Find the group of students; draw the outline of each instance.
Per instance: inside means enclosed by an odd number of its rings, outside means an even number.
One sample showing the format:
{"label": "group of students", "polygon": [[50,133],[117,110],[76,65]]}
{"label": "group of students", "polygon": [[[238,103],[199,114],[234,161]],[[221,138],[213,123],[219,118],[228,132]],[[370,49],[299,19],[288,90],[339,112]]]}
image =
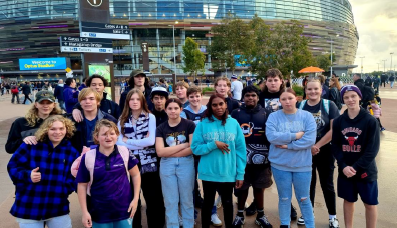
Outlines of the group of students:
{"label": "group of students", "polygon": [[[165,88],[155,87],[150,92],[145,74],[141,71],[132,71],[128,89],[122,93],[119,106],[105,97],[104,89],[107,80],[95,74],[86,82],[87,87],[80,92],[72,114],[62,116],[53,94],[49,91],[37,92],[35,102],[24,118],[17,119],[11,127],[5,150],[13,155],[7,168],[16,189],[15,202],[10,211],[21,227],[43,227],[44,223],[49,227],[71,227],[68,197],[73,191],[77,191],[82,213],[83,227],[141,227],[140,190],[145,198],[148,227],[194,227],[196,216],[194,205],[198,189],[197,179],[201,179],[204,198],[201,213],[202,227],[208,228],[212,224],[223,225],[213,218],[216,214],[215,197],[218,191],[224,211],[224,226],[229,227],[241,227],[245,224],[244,211],[250,185],[254,192],[255,223],[262,228],[272,227],[264,212],[264,191],[272,185],[272,175],[278,188],[280,227],[289,227],[291,219],[297,216],[291,201],[293,185],[302,214],[297,223],[315,228],[313,208],[317,169],[329,216],[329,228],[339,227],[336,215],[336,200],[333,179],[335,157],[339,165],[338,196],[344,199],[345,227],[353,227],[354,204],[359,194],[366,208],[367,227],[376,227],[377,183],[375,157],[379,149],[379,131],[374,131],[379,124],[368,112],[359,106],[361,94],[357,87],[349,85],[342,88],[341,95],[348,109],[341,116],[334,102],[321,98],[322,90],[321,82],[315,79],[309,80],[304,87],[308,98],[298,105],[295,92],[290,88],[285,88],[281,72],[277,69],[271,69],[266,72],[264,91],[260,91],[254,86],[248,86],[242,90],[242,104],[230,98],[231,82],[225,77],[216,78],[214,85],[216,93],[211,96],[207,105],[201,105],[202,93],[198,87],[190,87],[184,81],[175,84],[177,98],[170,98]],[[238,211],[233,219],[233,191],[238,200]]]}

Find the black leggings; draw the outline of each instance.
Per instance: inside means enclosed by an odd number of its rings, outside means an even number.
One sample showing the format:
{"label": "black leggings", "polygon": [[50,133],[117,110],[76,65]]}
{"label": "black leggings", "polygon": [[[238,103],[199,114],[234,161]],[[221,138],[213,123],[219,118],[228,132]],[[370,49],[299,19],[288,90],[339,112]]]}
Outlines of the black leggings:
{"label": "black leggings", "polygon": [[232,226],[233,218],[233,203],[232,199],[233,191],[235,184],[234,182],[218,182],[202,181],[204,196],[204,202],[201,213],[202,219],[202,228],[209,228],[211,223],[212,207],[213,209],[215,199],[216,191],[220,194],[224,212],[224,217],[225,227],[228,228]]}
{"label": "black leggings", "polygon": [[24,93],[25,97],[23,104],[25,104],[26,100],[28,100],[32,103],[34,102],[28,97],[30,96],[25,94]]}
{"label": "black leggings", "polygon": [[328,211],[329,215],[336,215],[336,197],[333,180],[335,158],[334,158],[332,153],[330,143],[322,147],[317,155],[313,156],[312,175],[310,190],[310,198],[314,209],[314,203],[316,184],[317,175],[316,174],[316,169],[318,172],[319,178],[325,201]]}

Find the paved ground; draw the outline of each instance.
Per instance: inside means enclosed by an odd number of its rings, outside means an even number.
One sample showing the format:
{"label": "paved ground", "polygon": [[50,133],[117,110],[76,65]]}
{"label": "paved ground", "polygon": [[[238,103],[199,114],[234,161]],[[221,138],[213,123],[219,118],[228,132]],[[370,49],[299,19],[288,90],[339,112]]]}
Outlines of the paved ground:
{"label": "paved ground", "polygon": [[[381,146],[380,151],[377,157],[377,161],[379,172],[379,211],[378,228],[384,228],[397,227],[397,223],[394,217],[397,210],[397,180],[397,172],[395,168],[397,161],[396,149],[397,145],[397,125],[395,118],[397,115],[397,89],[381,89],[380,94],[383,102],[382,109],[383,111],[382,122],[387,130],[381,134]],[[12,216],[8,213],[14,201],[14,187],[8,176],[6,168],[8,162],[11,156],[5,152],[4,147],[11,124],[16,117],[23,116],[29,106],[27,105],[14,105],[10,103],[10,96],[0,97],[0,228],[18,228],[17,224]],[[278,199],[276,186],[275,184],[265,191],[265,211],[274,227],[279,227],[277,204]],[[327,212],[319,184],[316,191],[317,195],[314,208],[316,219],[316,227],[323,228],[328,227],[328,217]],[[71,209],[71,215],[73,223],[73,227],[83,227],[81,224],[80,210],[76,194],[70,195]],[[357,203],[355,214],[355,227],[365,227],[365,212],[362,203]],[[337,210],[340,223],[343,224],[343,215],[342,200],[337,197]],[[245,227],[257,227],[254,223],[254,216],[247,218]],[[200,227],[200,216],[197,220],[196,227]],[[221,208],[218,212],[221,218],[223,218]],[[297,227],[296,222],[292,222],[291,227]],[[249,202],[253,199],[251,192]],[[292,203],[297,206],[295,198]],[[142,212],[146,211],[143,205]],[[144,227],[147,227],[145,222],[143,222]]]}

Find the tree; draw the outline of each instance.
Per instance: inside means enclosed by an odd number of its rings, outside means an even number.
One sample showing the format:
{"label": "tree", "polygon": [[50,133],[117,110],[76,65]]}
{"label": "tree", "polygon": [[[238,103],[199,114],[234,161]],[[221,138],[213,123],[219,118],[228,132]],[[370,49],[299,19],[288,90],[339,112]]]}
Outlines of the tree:
{"label": "tree", "polygon": [[330,55],[328,54],[324,55],[320,55],[316,57],[317,62],[317,66],[322,69],[326,71],[328,71],[328,70],[331,65]]}
{"label": "tree", "polygon": [[198,71],[205,73],[205,55],[198,49],[198,45],[194,40],[189,37],[185,40],[185,43],[183,47],[183,52],[184,58],[183,56],[184,64],[183,69],[184,73],[189,73],[191,76],[192,72],[195,80]]}

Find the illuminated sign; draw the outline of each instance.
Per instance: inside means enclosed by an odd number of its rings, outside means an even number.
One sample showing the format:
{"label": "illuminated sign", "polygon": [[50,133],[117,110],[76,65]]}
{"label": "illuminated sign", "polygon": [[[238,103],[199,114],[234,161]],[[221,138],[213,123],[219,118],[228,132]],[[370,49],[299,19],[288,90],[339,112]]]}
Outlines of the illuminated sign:
{"label": "illuminated sign", "polygon": [[21,71],[26,70],[36,70],[34,71],[41,70],[63,70],[67,67],[66,62],[66,58],[47,58],[27,59],[19,59],[19,63],[20,69]]}
{"label": "illuminated sign", "polygon": [[98,7],[101,6],[102,2],[102,0],[87,0],[87,1],[90,5],[94,7]]}

